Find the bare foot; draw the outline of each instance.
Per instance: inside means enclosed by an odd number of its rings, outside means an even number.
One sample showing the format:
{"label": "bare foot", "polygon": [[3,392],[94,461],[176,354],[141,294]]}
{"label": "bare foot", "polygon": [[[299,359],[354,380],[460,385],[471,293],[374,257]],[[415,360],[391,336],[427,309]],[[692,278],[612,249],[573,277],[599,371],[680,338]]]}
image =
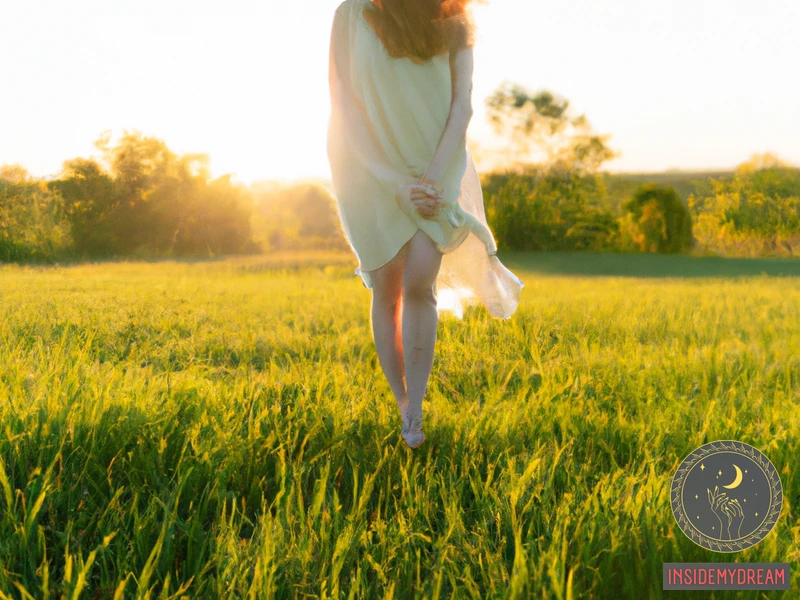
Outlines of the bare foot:
{"label": "bare foot", "polygon": [[423,431],[422,422],[423,417],[421,412],[415,415],[406,415],[403,420],[403,426],[401,434],[408,446],[413,449],[419,447],[425,441],[426,437]]}

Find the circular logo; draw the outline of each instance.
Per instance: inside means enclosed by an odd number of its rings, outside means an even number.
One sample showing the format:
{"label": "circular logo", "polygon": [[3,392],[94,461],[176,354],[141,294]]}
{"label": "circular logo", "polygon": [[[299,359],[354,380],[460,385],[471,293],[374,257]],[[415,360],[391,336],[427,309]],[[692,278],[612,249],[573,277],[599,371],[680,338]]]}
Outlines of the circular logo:
{"label": "circular logo", "polygon": [[681,530],[695,543],[709,550],[720,552],[737,552],[753,546],[762,540],[773,528],[781,512],[783,495],[781,481],[775,468],[762,452],[744,442],[724,440],[707,443],[696,449],[681,462],[673,478],[671,489],[671,503],[674,516]]}

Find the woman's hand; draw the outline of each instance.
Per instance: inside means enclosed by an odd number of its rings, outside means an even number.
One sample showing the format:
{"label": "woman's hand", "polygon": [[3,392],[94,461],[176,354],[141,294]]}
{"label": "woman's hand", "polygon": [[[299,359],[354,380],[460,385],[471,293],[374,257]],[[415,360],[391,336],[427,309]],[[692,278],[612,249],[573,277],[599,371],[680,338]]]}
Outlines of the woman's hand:
{"label": "woman's hand", "polygon": [[443,196],[443,192],[442,188],[433,182],[423,179],[418,182],[409,186],[410,192],[410,198],[416,209],[425,218],[432,219],[437,217]]}

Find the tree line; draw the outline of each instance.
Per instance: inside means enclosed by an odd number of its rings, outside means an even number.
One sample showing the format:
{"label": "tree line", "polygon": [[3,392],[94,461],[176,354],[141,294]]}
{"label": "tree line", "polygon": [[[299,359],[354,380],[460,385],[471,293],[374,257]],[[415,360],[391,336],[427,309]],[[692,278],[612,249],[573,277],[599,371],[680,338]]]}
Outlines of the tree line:
{"label": "tree line", "polygon": [[[688,176],[664,174],[642,178],[601,172],[602,164],[618,155],[608,145],[609,136],[595,133],[584,115],[573,116],[568,101],[546,91],[533,93],[520,86],[504,82],[486,102],[490,122],[508,139],[511,150],[504,169],[481,174],[487,217],[501,250],[577,250],[716,254],[730,256],[797,255],[800,251],[800,170],[770,154],[756,155],[729,173]],[[349,250],[329,187],[311,182],[288,186],[263,181],[249,186],[232,182],[229,175],[211,179],[208,154],[173,154],[162,140],[128,131],[113,147],[106,132],[95,143],[101,160],[77,158],[64,162],[62,172],[53,180],[36,179],[17,165],[0,165],[0,261],[50,261],[106,258],[201,257],[314,248]],[[545,157],[537,161],[525,160],[533,148]]]}

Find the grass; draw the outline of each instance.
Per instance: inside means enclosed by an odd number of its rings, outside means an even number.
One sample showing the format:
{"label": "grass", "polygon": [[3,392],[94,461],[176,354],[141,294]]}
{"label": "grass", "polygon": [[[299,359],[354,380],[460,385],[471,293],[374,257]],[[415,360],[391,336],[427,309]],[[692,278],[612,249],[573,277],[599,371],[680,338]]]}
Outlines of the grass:
{"label": "grass", "polygon": [[[800,534],[794,503],[800,501],[800,479],[794,467],[800,454],[800,282],[753,261],[720,263],[703,259],[555,253],[505,256],[504,263],[526,282],[521,307],[510,321],[493,320],[482,307],[471,307],[461,322],[444,314],[425,408],[427,441],[417,452],[405,448],[392,394],[379,366],[369,327],[369,293],[355,275],[352,257],[322,254],[189,262],[109,263],[54,267],[0,266],[0,598],[661,598],[662,562],[791,562],[796,572]],[[670,509],[669,486],[676,467],[695,447],[716,439],[738,439],[762,450],[780,472],[784,493],[783,512],[774,530],[759,545],[734,555],[715,554],[696,545],[680,531]],[[714,592],[713,598],[791,598],[792,592]],[[668,597],[709,598],[708,592],[667,592]],[[797,275],[797,262],[783,261],[779,267]]]}

